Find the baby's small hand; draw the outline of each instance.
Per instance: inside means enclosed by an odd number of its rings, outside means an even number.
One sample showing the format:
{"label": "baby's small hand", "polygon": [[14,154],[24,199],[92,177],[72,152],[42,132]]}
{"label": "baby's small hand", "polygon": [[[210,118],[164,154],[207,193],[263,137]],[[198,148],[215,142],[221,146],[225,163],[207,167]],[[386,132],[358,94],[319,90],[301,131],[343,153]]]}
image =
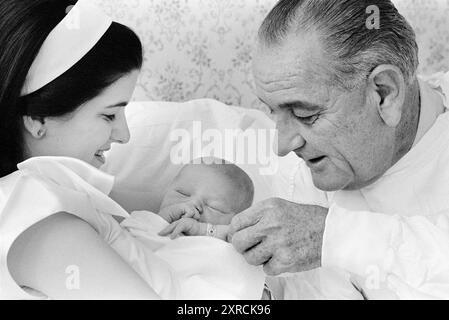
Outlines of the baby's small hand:
{"label": "baby's small hand", "polygon": [[174,222],[182,218],[190,218],[198,220],[200,219],[200,212],[198,208],[193,204],[189,202],[184,202],[176,204],[164,208],[160,210],[159,215],[163,218],[170,223]]}
{"label": "baby's small hand", "polygon": [[206,224],[200,222],[194,219],[190,218],[182,218],[172,223],[160,232],[159,233],[160,236],[166,236],[170,235],[171,240],[177,237],[182,234],[189,236],[201,236],[206,234]]}

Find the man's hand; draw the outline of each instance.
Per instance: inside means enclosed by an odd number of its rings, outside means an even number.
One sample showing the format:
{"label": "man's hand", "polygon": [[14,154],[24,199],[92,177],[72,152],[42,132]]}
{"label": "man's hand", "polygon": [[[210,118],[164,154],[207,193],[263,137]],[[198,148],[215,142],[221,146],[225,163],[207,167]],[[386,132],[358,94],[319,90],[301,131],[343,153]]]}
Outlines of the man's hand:
{"label": "man's hand", "polygon": [[169,223],[176,221],[184,217],[187,218],[192,218],[198,220],[200,219],[200,211],[195,205],[190,202],[181,202],[183,203],[178,203],[164,208],[160,210],[159,215]]}
{"label": "man's hand", "polygon": [[171,239],[174,239],[180,235],[193,236],[202,236],[206,235],[206,224],[200,222],[194,219],[190,218],[182,218],[172,223],[160,232],[159,233],[160,236],[170,236]]}
{"label": "man's hand", "polygon": [[234,217],[230,226],[230,239],[237,251],[243,254],[248,263],[255,265],[264,265],[264,270],[267,275],[276,275],[286,272],[299,272],[314,269],[321,266],[321,255],[323,236],[328,209],[318,206],[297,204],[282,199],[272,198],[261,202]]}

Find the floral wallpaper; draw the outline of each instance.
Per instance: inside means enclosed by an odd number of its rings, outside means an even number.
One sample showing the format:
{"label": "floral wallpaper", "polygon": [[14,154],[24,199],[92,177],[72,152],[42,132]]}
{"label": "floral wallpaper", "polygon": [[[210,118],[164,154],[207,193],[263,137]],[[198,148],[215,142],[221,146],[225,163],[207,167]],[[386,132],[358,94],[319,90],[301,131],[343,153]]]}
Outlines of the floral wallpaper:
{"label": "floral wallpaper", "polygon": [[[199,98],[213,98],[229,104],[251,108],[262,108],[253,92],[253,84],[251,72],[251,56],[258,27],[276,0],[93,0],[117,21],[129,26],[137,32],[143,41],[145,50],[145,61],[143,71],[137,87],[134,100],[145,100],[184,101]],[[404,14],[416,31],[420,48],[420,73],[427,74],[439,71],[449,71],[449,0],[393,0],[400,12]]]}

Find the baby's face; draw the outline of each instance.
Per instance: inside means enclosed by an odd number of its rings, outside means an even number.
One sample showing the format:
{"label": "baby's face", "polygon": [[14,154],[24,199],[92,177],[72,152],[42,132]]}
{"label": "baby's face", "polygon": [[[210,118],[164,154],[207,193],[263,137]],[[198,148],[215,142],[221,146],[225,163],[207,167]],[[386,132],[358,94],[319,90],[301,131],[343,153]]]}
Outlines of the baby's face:
{"label": "baby's face", "polygon": [[234,215],[238,212],[242,197],[241,193],[232,182],[230,178],[211,167],[203,165],[189,165],[184,167],[178,177],[173,181],[163,199],[161,208],[188,201],[195,205],[200,211],[200,221],[218,225],[226,225],[230,223]]}

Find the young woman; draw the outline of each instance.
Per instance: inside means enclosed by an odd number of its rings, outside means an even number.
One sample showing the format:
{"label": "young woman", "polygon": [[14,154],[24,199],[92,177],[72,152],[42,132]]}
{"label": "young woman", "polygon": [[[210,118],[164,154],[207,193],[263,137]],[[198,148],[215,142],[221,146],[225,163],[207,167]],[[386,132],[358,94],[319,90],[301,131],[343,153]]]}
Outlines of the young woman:
{"label": "young woman", "polygon": [[[0,235],[0,299],[30,299],[46,297],[57,299],[137,299],[154,299],[159,297],[143,278],[104,240],[104,233],[78,213],[87,205],[69,198],[66,202],[63,188],[51,193],[51,180],[27,173],[27,169],[16,171],[19,164],[33,157],[46,156],[59,156],[75,158],[98,168],[104,161],[103,153],[114,143],[126,143],[129,139],[129,133],[123,109],[131,98],[142,63],[142,46],[136,34],[123,25],[113,22],[89,6],[89,1],[82,0],[74,7],[76,1],[60,0],[1,0],[0,5]],[[114,219],[103,215],[101,219],[114,226]],[[70,275],[79,277],[72,286],[68,283]],[[64,209],[73,206],[73,211],[69,213]],[[52,198],[57,205],[52,206]]]}
{"label": "young woman", "polygon": [[[145,219],[135,219],[109,197],[114,183],[113,177],[97,169],[105,162],[104,153],[114,143],[126,143],[130,136],[123,110],[132,95],[142,63],[142,46],[137,36],[128,28],[112,21],[87,0],[80,0],[75,4],[66,0],[1,0],[0,6],[0,151],[0,299],[35,299],[40,298],[63,299],[195,299],[201,298],[258,299],[262,293],[265,276],[261,269],[249,265],[231,245],[216,239],[200,239],[196,250],[191,252],[192,239],[185,238],[174,241],[157,237],[154,242],[142,241],[136,236],[157,225]],[[176,206],[173,219],[179,218],[187,211],[181,206]],[[147,213],[137,217],[149,217]]]}

